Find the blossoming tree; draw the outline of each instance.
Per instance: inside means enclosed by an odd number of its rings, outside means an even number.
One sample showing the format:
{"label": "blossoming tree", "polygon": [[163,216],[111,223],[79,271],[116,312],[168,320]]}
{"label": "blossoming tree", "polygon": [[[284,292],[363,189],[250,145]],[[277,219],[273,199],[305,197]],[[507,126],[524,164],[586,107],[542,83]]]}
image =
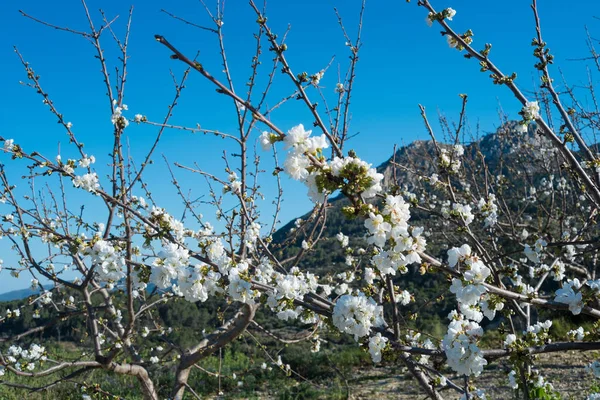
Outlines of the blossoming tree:
{"label": "blossoming tree", "polygon": [[[350,54],[347,74],[337,85],[334,93],[325,94],[318,85],[327,69],[312,74],[293,70],[286,57],[287,45],[268,25],[266,11],[250,1],[249,11],[256,20],[256,51],[251,64],[252,73],[245,92],[236,92],[225,52],[223,3],[218,0],[216,14],[207,9],[211,32],[219,44],[225,79],[219,79],[200,62],[177,49],[177,38],[155,37],[171,57],[187,66],[164,121],[155,123],[142,114],[131,115],[125,102],[130,14],[124,39],[112,32],[113,21],[105,20],[99,29],[85,6],[90,30],[81,32],[37,21],[85,38],[93,45],[103,74],[112,125],[112,153],[104,161],[111,169],[105,178],[95,169],[101,158],[87,153],[73,126],[50,98],[32,66],[17,51],[32,86],[67,133],[76,156],[65,159],[20,146],[18,135],[3,138],[6,165],[0,169],[4,215],[1,230],[18,260],[4,269],[15,275],[29,273],[42,292],[27,305],[35,312],[49,307],[54,319],[3,341],[0,351],[0,374],[20,377],[29,384],[2,383],[37,391],[36,378],[51,375],[60,377],[53,385],[72,380],[91,369],[136,377],[145,399],[183,398],[185,393],[196,394],[188,381],[195,364],[240,336],[253,321],[257,309],[267,309],[283,321],[299,321],[310,328],[306,338],[319,344],[318,332],[331,329],[349,335],[379,363],[393,353],[429,397],[442,400],[442,389],[450,389],[467,399],[486,398],[473,381],[491,360],[508,358],[512,367],[506,379],[522,398],[551,398],[555,390],[535,368],[535,356],[540,353],[600,349],[600,284],[595,275],[598,247],[597,211],[600,204],[600,158],[585,139],[585,130],[599,118],[578,104],[571,93],[568,107],[553,85],[549,67],[553,60],[543,40],[535,0],[532,5],[537,32],[533,45],[542,84],[537,99],[525,97],[513,76],[504,75],[492,60],[489,44],[478,52],[473,46],[473,32],[457,33],[449,25],[456,13],[451,7],[438,12],[428,0],[419,0],[428,24],[439,26],[450,45],[480,63],[482,72],[490,72],[493,83],[505,86],[522,105],[521,121],[505,133],[505,145],[527,149],[528,157],[510,165],[490,165],[476,152],[467,154],[458,139],[464,127],[464,106],[457,126],[450,130],[454,144],[440,144],[422,107],[423,119],[436,147],[427,172],[410,165],[397,165],[419,178],[412,189],[396,179],[386,185],[383,175],[352,151],[343,150],[349,135],[349,110],[361,42],[363,2],[357,36],[353,41],[342,27]],[[188,215],[180,221],[154,199],[144,175],[165,129],[214,134],[234,143],[238,152],[236,159],[224,157],[225,176],[185,167],[205,177],[211,186],[208,195],[222,226],[217,228],[206,222],[174,177],[173,182]],[[304,184],[315,206],[309,222],[300,222],[295,238],[303,244],[296,258],[280,259],[272,249],[276,218],[266,219],[256,201],[260,194],[259,154],[276,155],[283,150],[286,160],[276,166],[273,179],[281,186],[280,172]],[[301,260],[321,238],[329,196],[341,193],[349,202],[343,211],[347,217],[364,219],[366,241],[364,249],[352,249],[344,232],[337,235],[337,243],[347,254],[347,272],[328,282],[302,267]],[[170,124],[170,116],[191,73],[200,75],[214,85],[220,95],[229,97],[238,126],[237,134]],[[153,315],[154,308],[177,298],[200,304],[212,298],[235,306],[237,311],[196,344],[185,349],[169,339],[169,331]],[[398,285],[398,278],[411,269],[449,281],[443,288],[457,300],[443,338],[416,331],[407,321],[406,306],[413,302],[428,303]],[[77,359],[56,359],[42,344],[28,341],[34,334],[71,318],[85,319],[88,351]],[[142,163],[129,159],[126,152],[126,132],[131,123],[158,128],[158,133]],[[282,128],[270,114],[292,98],[303,102],[312,117],[312,130],[302,124]],[[551,341],[552,317],[584,314],[594,329],[577,328],[558,340]],[[290,95],[269,108],[266,98],[279,70],[294,87]],[[502,323],[503,343],[496,348],[482,348],[483,319]],[[90,216],[68,207],[71,193],[84,194],[105,210]],[[109,72],[101,41],[111,35],[122,53],[116,75]],[[264,88],[258,89],[258,69],[265,41],[274,57]],[[29,170],[27,195],[11,182],[9,170],[25,163]],[[431,233],[411,223],[411,212],[424,213],[444,228]],[[158,391],[155,379],[159,373],[176,371],[167,394]],[[312,97],[333,95],[335,107],[321,111]],[[146,350],[143,338],[153,335],[163,337],[166,345]],[[443,257],[430,256],[427,244],[448,247]],[[101,387],[78,383],[87,395],[103,394]],[[22,310],[15,309],[2,316],[0,321],[19,318]],[[33,188],[40,182],[52,182],[43,196]],[[558,115],[561,127],[554,130],[548,120]],[[453,379],[440,367],[444,362],[459,379]],[[508,172],[522,180],[520,185],[504,178]],[[592,372],[600,376],[600,361],[591,365]],[[257,141],[264,152],[252,149]],[[272,362],[285,370],[282,360]],[[281,197],[275,200],[277,214]]]}

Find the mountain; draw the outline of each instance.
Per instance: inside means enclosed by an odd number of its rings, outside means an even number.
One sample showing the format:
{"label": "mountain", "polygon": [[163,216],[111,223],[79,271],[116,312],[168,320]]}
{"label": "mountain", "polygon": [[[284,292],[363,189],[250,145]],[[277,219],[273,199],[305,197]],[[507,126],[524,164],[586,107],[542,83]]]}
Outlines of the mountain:
{"label": "mountain", "polygon": [[39,293],[38,289],[25,288],[25,289],[16,290],[0,294],[0,302],[4,302],[16,300],[20,300],[25,298]]}
{"label": "mountain", "polygon": [[[471,163],[465,167],[473,171],[482,167],[480,160],[484,159],[489,170],[511,175],[511,171],[503,166],[515,162],[518,157],[520,162],[530,159],[525,150],[529,150],[532,143],[542,140],[531,132],[523,134],[516,133],[516,122],[507,122],[495,132],[487,134],[470,142],[464,146],[465,155],[463,159]],[[396,186],[405,192],[418,191],[424,187],[424,181],[437,171],[438,158],[436,146],[442,149],[450,149],[451,145],[439,142],[435,143],[431,140],[418,140],[400,148],[392,156],[377,167],[377,171],[384,175],[383,185],[387,188]],[[330,198],[327,218],[329,223],[323,234],[324,237],[331,237],[341,231],[350,236],[359,235],[364,235],[364,227],[362,221],[350,220],[341,215],[341,208],[348,204],[347,200],[341,195],[335,195]],[[290,238],[290,231],[294,232],[296,218],[279,229],[274,235],[274,243],[281,243]],[[413,209],[412,221],[421,219],[426,217]],[[302,220],[308,220],[311,213],[298,217]]]}
{"label": "mountain", "polygon": [[[455,174],[450,177],[454,187],[460,189],[456,202],[471,205],[473,213],[478,213],[477,202],[488,195],[486,187],[490,182],[503,182],[493,190],[510,210],[518,210],[523,218],[537,217],[540,209],[547,206],[548,197],[539,196],[524,207],[523,198],[528,197],[531,187],[540,187],[540,182],[551,176],[560,177],[558,158],[552,156],[553,150],[549,142],[530,127],[529,132],[520,133],[516,122],[507,122],[495,132],[484,135],[464,144],[464,156],[460,158],[469,182],[462,182]],[[438,149],[452,153],[452,145],[426,140],[419,140],[400,148],[376,169],[384,175],[384,186],[391,189],[396,188],[408,198],[413,196],[420,207],[433,208],[433,213],[423,211],[415,206],[411,207],[411,226],[424,228],[424,234],[427,240],[427,252],[434,257],[445,260],[448,247],[465,241],[463,235],[458,228],[440,215],[444,206],[443,199],[449,198],[446,190],[429,182],[430,177],[438,171]],[[347,255],[336,240],[336,235],[341,232],[348,236],[355,255],[360,247],[368,249],[363,239],[366,232],[363,218],[348,219],[342,212],[343,207],[349,205],[349,201],[339,195],[329,200],[326,227],[316,227],[317,232],[321,230],[321,240],[314,245],[298,264],[300,268],[324,277],[354,270],[356,274],[355,279],[362,279],[365,263],[350,268],[345,264]],[[416,299],[433,299],[439,295],[439,286],[447,284],[440,274],[422,274],[421,266],[412,264],[405,275],[395,274],[394,284],[413,293]],[[281,260],[294,260],[299,253],[304,236],[298,231],[311,232],[315,227],[309,213],[298,218],[307,224],[298,228],[294,219],[282,227],[274,236],[273,253]],[[485,244],[502,246],[508,251],[521,252],[523,247],[509,238],[498,238],[481,223],[472,223],[469,229]],[[435,303],[427,305],[427,316],[435,329],[436,317],[444,317],[455,305],[449,295]],[[415,304],[411,312],[419,313],[421,305]],[[421,323],[429,323],[420,319]]]}

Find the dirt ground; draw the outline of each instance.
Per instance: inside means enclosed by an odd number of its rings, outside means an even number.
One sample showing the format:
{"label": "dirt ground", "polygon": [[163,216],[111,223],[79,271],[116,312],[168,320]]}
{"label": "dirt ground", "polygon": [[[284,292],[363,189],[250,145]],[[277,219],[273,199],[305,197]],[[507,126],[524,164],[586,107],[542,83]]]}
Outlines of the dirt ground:
{"label": "dirt ground", "polygon": [[[592,376],[584,368],[594,359],[590,353],[571,352],[566,354],[562,353],[549,354],[541,356],[536,368],[541,371],[544,377],[560,392],[564,399],[585,399],[588,391],[593,382]],[[402,400],[426,398],[425,394],[411,377],[399,370],[395,372],[389,368],[384,367],[358,371],[349,381],[351,398],[356,400],[363,399],[391,399]],[[509,370],[505,362],[500,361],[488,365],[483,374],[475,380],[478,388],[485,389],[490,399],[513,399],[513,391],[508,385],[507,374]],[[458,399],[456,392],[448,390],[443,392],[444,397],[448,399]],[[449,374],[446,376],[456,383],[461,382],[456,375]]]}

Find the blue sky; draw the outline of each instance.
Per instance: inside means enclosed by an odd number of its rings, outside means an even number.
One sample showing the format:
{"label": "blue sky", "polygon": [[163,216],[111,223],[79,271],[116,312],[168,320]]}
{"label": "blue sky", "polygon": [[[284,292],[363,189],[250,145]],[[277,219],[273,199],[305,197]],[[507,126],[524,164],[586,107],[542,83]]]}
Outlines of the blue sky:
{"label": "blue sky", "polygon": [[[459,93],[469,94],[468,114],[473,130],[479,124],[482,133],[493,131],[498,125],[498,107],[515,119],[520,106],[505,88],[493,85],[487,74],[479,73],[477,63],[450,49],[436,27],[430,28],[425,24],[425,9],[416,6],[416,2],[372,0],[367,2],[363,31],[363,42],[353,100],[351,133],[360,133],[347,145],[372,164],[378,164],[390,157],[394,143],[400,145],[428,138],[419,115],[418,104],[424,104],[433,122],[439,112],[455,120],[460,109]],[[51,157],[57,154],[60,142],[62,157],[75,157],[73,149],[68,147],[66,136],[34,91],[19,84],[26,76],[13,50],[15,44],[42,79],[42,84],[66,119],[70,120],[79,139],[86,144],[87,153],[97,156],[99,171],[107,163],[112,131],[110,112],[93,47],[82,38],[42,26],[21,16],[19,9],[48,22],[78,30],[87,30],[87,23],[80,1],[64,0],[58,2],[5,0],[0,3],[0,135],[13,138],[27,150],[35,149]],[[140,112],[153,121],[161,121],[174,94],[169,71],[180,77],[185,67],[180,63],[169,59],[169,52],[154,40],[154,33],[163,35],[190,57],[200,51],[199,61],[214,75],[221,78],[217,43],[213,35],[176,21],[159,10],[163,9],[202,25],[209,25],[210,21],[200,3],[192,0],[100,1],[89,0],[88,5],[98,27],[102,23],[98,9],[102,8],[109,18],[120,15],[113,28],[122,35],[129,6],[134,5],[128,79],[125,100],[130,109],[128,117]],[[274,31],[282,34],[290,24],[287,57],[295,72],[317,72],[328,64],[332,56],[337,57],[322,82],[328,102],[334,102],[338,67],[344,72],[348,62],[348,53],[332,7],[337,6],[352,37],[355,32],[360,2],[356,0],[332,1],[269,0],[267,9],[268,23]],[[473,30],[475,47],[482,48],[484,43],[493,43],[492,58],[505,73],[516,72],[522,89],[534,90],[537,80],[530,43],[535,33],[529,1],[433,0],[438,10],[449,6],[457,10],[452,26],[459,31]],[[600,31],[600,22],[592,17],[598,9],[597,2],[589,0],[576,2],[540,1],[540,12],[545,38],[570,84],[583,84],[587,79],[584,63],[567,60],[586,56],[585,25],[594,33]],[[195,163],[223,177],[222,149],[235,150],[221,139],[177,131],[168,131],[160,145],[147,181],[162,206],[176,210],[179,206],[161,156],[190,166]],[[198,74],[191,74],[171,123],[227,131],[236,128],[231,102],[215,93],[213,86]],[[230,66],[238,91],[244,90],[254,45],[255,16],[245,0],[228,0],[225,5],[224,32]],[[310,209],[309,199],[295,194],[305,190],[297,183],[285,181],[288,191],[280,220],[284,223]],[[310,126],[313,120],[304,108],[291,104],[272,114],[273,121],[285,131],[300,122]],[[138,160],[151,145],[156,129],[132,125],[127,130],[132,155]],[[200,195],[205,187],[202,178],[179,170],[177,175],[182,184]],[[293,90],[291,82],[278,73],[271,103]],[[15,180],[24,173],[24,164],[3,159]],[[28,277],[0,284],[0,292],[27,286]],[[106,35],[104,42],[110,66],[117,65],[115,47]],[[265,178],[263,189],[268,198],[274,193],[274,181]],[[271,58],[265,42],[262,73],[267,73]],[[268,154],[262,153],[266,170],[271,166]],[[264,221],[269,221],[270,210],[267,201]],[[321,101],[315,92],[311,92],[312,101]]]}

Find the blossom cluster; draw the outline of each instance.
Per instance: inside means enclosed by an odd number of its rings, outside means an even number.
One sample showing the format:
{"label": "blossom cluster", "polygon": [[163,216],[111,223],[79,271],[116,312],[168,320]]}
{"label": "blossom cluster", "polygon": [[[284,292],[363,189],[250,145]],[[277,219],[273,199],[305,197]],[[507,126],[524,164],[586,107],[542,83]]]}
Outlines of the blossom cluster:
{"label": "blossom cluster", "polygon": [[588,280],[583,284],[576,278],[569,280],[562,285],[564,286],[556,291],[554,301],[568,305],[570,311],[575,315],[580,314],[586,302],[586,299],[593,298],[597,298],[600,293],[600,280]]}
{"label": "blossom cluster", "polygon": [[543,238],[539,238],[535,243],[532,248],[529,244],[525,244],[524,253],[527,258],[534,263],[541,263],[544,257],[544,251],[547,245],[547,243]]}
{"label": "blossom cluster", "polygon": [[448,207],[452,204],[448,201],[442,206],[441,211],[442,215],[446,218],[450,218],[452,217],[456,218],[467,226],[473,222],[475,217],[472,211],[472,207],[469,204],[453,203],[451,208]]}
{"label": "blossom cluster", "polygon": [[529,326],[526,330],[522,332],[522,337],[518,338],[516,334],[508,334],[503,343],[505,348],[515,350],[521,347],[543,345],[549,341],[549,331],[552,325],[552,321],[548,320],[542,322],[538,322]]}
{"label": "blossom cluster", "polygon": [[92,245],[85,250],[85,254],[91,256],[92,265],[95,267],[95,271],[100,280],[104,282],[117,282],[125,276],[124,268],[125,264],[125,260],[118,249],[114,245],[107,241],[102,239],[99,239],[94,241]]}
{"label": "blossom cluster", "polygon": [[5,358],[6,362],[11,365],[16,369],[20,371],[23,370],[33,371],[36,367],[36,362],[40,361],[44,362],[47,358],[45,347],[44,347],[34,343],[29,346],[29,349],[24,349],[17,345],[13,345],[8,348]]}
{"label": "blossom cluster", "polygon": [[523,107],[521,111],[521,113],[525,121],[530,121],[540,117],[540,109],[539,105],[537,101],[527,101],[525,105]]}
{"label": "blossom cluster", "polygon": [[376,334],[369,339],[369,343],[368,345],[370,354],[373,362],[377,363],[381,362],[382,357],[382,353],[386,346],[388,341],[387,337],[382,336],[380,332]]}
{"label": "blossom cluster", "polygon": [[128,110],[128,106],[124,104],[118,105],[117,101],[113,99],[113,113],[111,117],[111,122],[116,128],[121,130],[126,128],[129,124],[129,120],[123,116],[122,111],[124,110]]}
{"label": "blossom cluster", "polygon": [[172,287],[172,281],[180,277],[189,263],[189,250],[181,245],[171,242],[163,240],[162,245],[162,249],[158,254],[154,261],[150,279],[157,287],[163,289]]}
{"label": "blossom cluster", "polygon": [[[310,136],[312,131],[307,131],[302,124],[290,129],[284,139],[284,149],[289,150],[284,165],[284,171],[292,178],[303,182],[307,185],[309,197],[316,203],[323,202],[324,196],[337,190],[352,187],[353,191],[361,194],[362,198],[367,199],[372,198],[382,190],[381,183],[383,179],[383,175],[379,173],[367,163],[351,155],[344,157],[334,157],[332,161],[327,161],[323,155],[323,150],[328,148],[329,144],[325,135],[314,137]],[[267,145],[277,139],[272,134],[264,133],[261,137],[261,143]]]}
{"label": "blossom cluster", "polygon": [[312,165],[309,155],[317,156],[319,152],[329,147],[325,135],[314,137],[310,137],[312,131],[303,129],[305,127],[301,124],[290,129],[284,139],[284,149],[290,150],[284,164],[284,169],[289,176],[296,180],[306,180],[309,175],[309,169]]}
{"label": "blossom cluster", "polygon": [[334,325],[342,332],[350,334],[357,340],[361,337],[368,335],[373,327],[381,327],[385,325],[383,317],[383,307],[379,305],[370,297],[366,297],[362,292],[356,296],[352,295],[343,295],[337,301],[334,308],[332,320]]}
{"label": "blossom cluster", "polygon": [[448,172],[453,173],[457,173],[461,166],[461,157],[464,153],[464,147],[458,144],[453,146],[449,151],[445,148],[440,149],[438,164],[440,168]]}
{"label": "blossom cluster", "polygon": [[466,319],[454,310],[449,316],[451,320],[447,333],[443,338],[442,345],[448,360],[448,365],[459,374],[479,376],[487,362],[477,344],[477,342],[483,334],[483,328],[477,323]]}
{"label": "blossom cluster", "polygon": [[371,263],[379,271],[382,276],[389,275],[395,275],[397,271],[406,274],[408,265],[421,262],[420,252],[425,251],[426,241],[423,235],[423,228],[409,227],[408,222],[410,215],[409,204],[399,195],[394,196],[388,195],[385,199],[384,207],[381,213],[370,212],[369,217],[365,221],[365,226],[368,230],[367,241],[375,245],[378,252],[371,258]]}
{"label": "blossom cluster", "polygon": [[316,276],[309,272],[304,273],[297,267],[293,267],[288,274],[283,274],[274,271],[268,260],[263,259],[260,266],[260,276],[263,281],[274,282],[274,289],[268,293],[267,304],[276,314],[279,319],[285,320],[301,318],[303,322],[317,322],[313,314],[302,315],[303,308],[295,305],[293,300],[302,300],[306,294],[316,292],[319,286]]}
{"label": "blossom cluster", "polygon": [[490,275],[491,271],[477,255],[473,254],[469,245],[465,244],[459,248],[454,247],[448,251],[448,263],[451,268],[456,268],[460,265],[463,269],[463,280],[457,278],[453,278],[450,291],[456,295],[460,306],[472,306],[478,304],[482,295],[488,291],[483,284]]}
{"label": "blossom cluster", "polygon": [[480,212],[484,218],[484,227],[493,227],[497,223],[498,215],[498,208],[496,202],[496,197],[494,194],[490,194],[487,199],[480,199],[477,205]]}
{"label": "blossom cluster", "polygon": [[94,193],[100,186],[97,175],[94,171],[94,173],[87,173],[83,175],[79,176],[75,176],[72,181],[73,185],[78,188],[81,188],[90,192]]}
{"label": "blossom cluster", "polygon": [[503,309],[504,304],[495,297],[487,293],[487,288],[483,285],[492,272],[477,255],[473,253],[469,245],[465,244],[459,248],[455,247],[448,250],[448,262],[449,266],[462,272],[462,278],[453,278],[450,290],[457,298],[459,313],[455,310],[448,316],[451,320],[447,333],[443,340],[442,345],[448,359],[449,366],[457,372],[468,375],[479,375],[487,363],[483,357],[477,343],[484,331],[479,324],[484,316],[491,320],[495,317],[496,312]]}

